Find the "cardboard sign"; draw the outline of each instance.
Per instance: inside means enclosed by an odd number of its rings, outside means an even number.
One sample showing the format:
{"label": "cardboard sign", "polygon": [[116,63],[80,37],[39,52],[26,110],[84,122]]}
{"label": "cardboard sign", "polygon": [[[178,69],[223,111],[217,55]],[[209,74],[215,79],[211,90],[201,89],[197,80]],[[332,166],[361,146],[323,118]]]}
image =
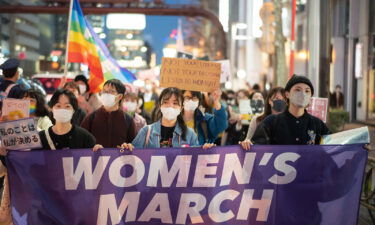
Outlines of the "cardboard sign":
{"label": "cardboard sign", "polygon": [[327,118],[328,106],[328,98],[320,98],[312,97],[311,103],[307,110],[308,113],[320,119],[324,122],[326,123]]}
{"label": "cardboard sign", "polygon": [[219,61],[215,61],[221,64],[221,72],[220,83],[225,83],[230,80],[230,74],[231,76],[230,67],[230,61],[228,60],[223,60]]}
{"label": "cardboard sign", "polygon": [[3,100],[2,113],[2,117],[6,117],[8,121],[9,120],[13,120],[25,118],[29,117],[29,112],[30,102],[29,100],[17,99],[10,98],[6,98]]}
{"label": "cardboard sign", "polygon": [[22,150],[38,148],[42,148],[40,137],[36,127],[35,122],[33,118],[29,118],[25,119],[17,120],[5,122],[0,123],[0,137],[3,145],[6,149],[11,150]]}
{"label": "cardboard sign", "polygon": [[175,87],[179,88],[183,90],[195,91],[210,92],[214,91],[220,88],[221,65],[218,63],[205,61],[185,59],[175,58],[168,58],[164,57],[162,60],[161,72],[160,85],[162,87]]}

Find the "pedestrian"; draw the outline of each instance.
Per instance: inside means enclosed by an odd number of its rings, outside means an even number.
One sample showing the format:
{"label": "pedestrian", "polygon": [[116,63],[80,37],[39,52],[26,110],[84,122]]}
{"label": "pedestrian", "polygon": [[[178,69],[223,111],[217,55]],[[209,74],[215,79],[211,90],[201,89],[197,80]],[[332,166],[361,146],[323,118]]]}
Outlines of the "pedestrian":
{"label": "pedestrian", "polygon": [[341,87],[340,85],[336,85],[335,92],[330,95],[330,105],[332,108],[343,109],[344,103],[344,96],[342,92],[341,91]]}
{"label": "pedestrian", "polygon": [[199,144],[202,145],[205,143],[214,143],[219,136],[220,133],[224,132],[228,125],[228,116],[225,108],[220,101],[222,93],[220,89],[211,93],[213,100],[213,113],[203,113],[201,109],[202,107],[202,93],[195,91],[183,91],[183,95],[184,99],[183,104],[183,116],[184,120],[188,127],[193,129],[198,136]]}
{"label": "pedestrian", "polygon": [[3,79],[0,83],[0,101],[1,101],[5,98],[12,98],[19,99],[23,98],[25,92],[26,91],[22,89],[20,85],[16,83],[20,77],[20,74],[18,70],[19,65],[19,61],[17,59],[11,58],[10,58],[0,65],[0,69],[2,70],[3,78]]}
{"label": "pedestrian", "polygon": [[43,150],[71,149],[90,148],[94,147],[95,143],[95,137],[86,130],[76,125],[71,122],[74,112],[78,109],[78,104],[76,99],[73,93],[67,90],[58,89],[53,95],[49,103],[52,110],[53,117],[55,121],[55,125],[43,131],[39,132]]}
{"label": "pedestrian", "polygon": [[[162,91],[157,104],[159,109],[157,113],[159,120],[156,122],[141,129],[137,136],[132,143],[124,143],[121,147],[126,149],[133,150],[133,148],[151,148],[190,147],[199,146],[199,144],[197,136],[191,128],[187,127],[183,119],[182,109],[183,105],[183,96],[181,91],[176,88],[167,88]],[[203,149],[209,148],[214,146],[214,144],[203,144]]]}
{"label": "pedestrian", "polygon": [[109,148],[115,148],[124,143],[131,143],[135,136],[135,125],[132,117],[123,111],[120,105],[123,99],[126,89],[123,83],[117,79],[112,79],[105,82],[100,95],[100,99],[103,105],[103,106],[86,117],[81,126],[87,130],[95,136],[97,144],[102,147]]}
{"label": "pedestrian", "polygon": [[240,143],[244,149],[249,150],[251,144],[291,145],[310,145],[319,144],[322,136],[331,133],[323,121],[307,113],[306,109],[309,104],[314,93],[314,88],[311,82],[307,77],[294,75],[287,83],[285,87],[285,93],[288,104],[288,109],[278,115],[271,115],[264,119],[262,122],[257,128],[251,141],[247,140]]}
{"label": "pedestrian", "polygon": [[86,112],[80,107],[78,99],[81,98],[82,100],[82,97],[80,95],[80,89],[78,85],[74,82],[68,82],[64,85],[64,89],[69,91],[72,92],[77,100],[78,106],[77,110],[74,112],[72,120],[71,119],[72,124],[79,126],[81,125],[86,116]]}
{"label": "pedestrian", "polygon": [[280,113],[284,111],[286,107],[286,101],[285,92],[284,88],[280,87],[276,87],[276,88],[271,89],[266,99],[265,104],[265,109],[263,113],[255,116],[252,118],[250,123],[246,138],[247,140],[251,140],[258,125],[268,116],[272,114],[275,115]]}
{"label": "pedestrian", "polygon": [[78,85],[80,92],[80,97],[77,98],[79,106],[85,111],[87,115],[100,108],[102,105],[97,94],[95,93],[90,93],[90,87],[88,81],[88,80],[85,76],[81,74],[82,75],[77,75],[74,80],[74,82]]}
{"label": "pedestrian", "polygon": [[25,92],[23,99],[31,101],[30,102],[30,117],[34,118],[37,128],[38,131],[46,130],[47,129],[53,125],[49,117],[50,113],[48,109],[46,104],[45,99],[41,92],[34,90],[30,89]]}
{"label": "pedestrian", "polygon": [[127,113],[134,118],[133,119],[135,125],[135,129],[136,133],[138,133],[140,129],[147,125],[145,118],[144,118],[136,112],[139,110],[138,100],[138,95],[134,93],[126,93],[124,99],[122,103],[123,111]]}

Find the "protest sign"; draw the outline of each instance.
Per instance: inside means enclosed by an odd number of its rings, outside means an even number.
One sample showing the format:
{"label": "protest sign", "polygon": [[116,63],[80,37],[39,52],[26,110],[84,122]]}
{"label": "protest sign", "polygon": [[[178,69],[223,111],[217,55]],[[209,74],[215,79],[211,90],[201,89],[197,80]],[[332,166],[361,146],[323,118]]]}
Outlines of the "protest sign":
{"label": "protest sign", "polygon": [[25,118],[29,117],[29,112],[30,102],[29,100],[17,99],[10,98],[6,98],[3,100],[2,111],[2,117],[7,118],[7,120],[13,120]]}
{"label": "protest sign", "polygon": [[198,148],[136,149],[132,152],[122,152],[112,149],[102,150],[95,153],[90,149],[53,151],[10,152],[7,158],[13,220],[15,224],[98,224],[141,224],[229,224],[244,225],[253,224],[276,225],[303,225],[307,224],[322,225],[352,225],[357,223],[362,178],[368,153],[359,145],[329,146],[265,146],[253,145],[251,151],[245,151],[238,146],[218,147],[209,151]]}
{"label": "protest sign", "polygon": [[250,120],[252,114],[251,101],[249,100],[239,100],[239,111],[241,115],[242,120],[241,121],[242,124],[247,125],[249,124],[249,120]]}
{"label": "protest sign", "polygon": [[11,150],[23,150],[36,148],[40,148],[42,147],[39,135],[33,118],[29,118],[25,119],[17,120],[5,122],[0,123],[0,137],[3,145],[6,149]]}
{"label": "protest sign", "polygon": [[220,84],[221,66],[219,63],[204,61],[178,58],[168,58],[164,57],[162,60],[160,83],[160,87],[176,87],[185,90],[195,91],[210,92],[214,91],[220,88]]}
{"label": "protest sign", "polygon": [[221,72],[220,83],[224,83],[230,80],[231,73],[230,70],[230,61],[228,60],[223,60],[219,61],[216,61],[216,62],[221,64]]}
{"label": "protest sign", "polygon": [[324,122],[328,121],[327,120],[328,104],[328,98],[320,98],[312,97],[311,99],[311,103],[307,109],[308,113],[320,119]]}

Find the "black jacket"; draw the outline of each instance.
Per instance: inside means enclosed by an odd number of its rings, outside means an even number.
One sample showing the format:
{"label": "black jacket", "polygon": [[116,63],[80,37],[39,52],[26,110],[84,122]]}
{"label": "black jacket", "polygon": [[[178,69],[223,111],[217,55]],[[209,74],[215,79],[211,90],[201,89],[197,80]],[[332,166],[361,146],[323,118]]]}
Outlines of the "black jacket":
{"label": "black jacket", "polygon": [[252,139],[252,143],[257,144],[286,145],[308,145],[319,144],[322,136],[323,135],[331,134],[329,130],[323,121],[307,113],[307,111],[299,118],[295,117],[287,110],[277,115],[271,115],[265,118],[259,125],[256,130]]}

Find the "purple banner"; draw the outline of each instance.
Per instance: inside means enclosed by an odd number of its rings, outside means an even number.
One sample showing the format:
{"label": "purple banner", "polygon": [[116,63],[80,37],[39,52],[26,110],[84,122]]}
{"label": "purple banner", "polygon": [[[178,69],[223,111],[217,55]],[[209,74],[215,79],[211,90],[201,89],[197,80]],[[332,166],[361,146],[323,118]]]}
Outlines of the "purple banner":
{"label": "purple banner", "polygon": [[136,149],[132,153],[111,149],[104,150],[94,153],[90,150],[35,151],[31,152],[10,152],[7,159],[11,194],[11,201],[14,224],[46,225],[143,224],[217,224],[256,225],[260,224],[275,225],[352,225],[357,224],[360,194],[367,153],[360,145],[344,145],[342,146],[252,146],[252,150],[245,152],[238,146],[219,147],[208,150],[197,148],[161,149]]}

